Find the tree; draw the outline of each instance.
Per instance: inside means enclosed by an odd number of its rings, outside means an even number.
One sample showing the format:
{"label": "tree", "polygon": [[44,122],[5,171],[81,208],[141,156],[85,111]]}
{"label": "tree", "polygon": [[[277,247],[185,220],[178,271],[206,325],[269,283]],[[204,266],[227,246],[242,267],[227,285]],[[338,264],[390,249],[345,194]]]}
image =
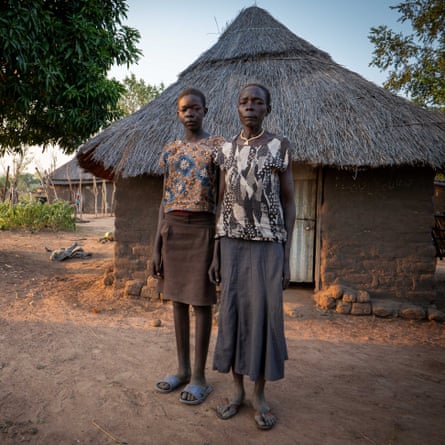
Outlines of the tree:
{"label": "tree", "polygon": [[90,136],[120,116],[117,102],[125,87],[117,81],[108,79],[106,75],[113,64],[128,66],[138,60],[141,52],[136,46],[140,37],[139,31],[121,24],[128,10],[125,0],[0,0],[0,155],[10,152],[19,151],[22,144],[44,146],[48,144],[59,145],[66,154],[71,153]]}
{"label": "tree", "polygon": [[135,112],[144,105],[152,100],[156,97],[166,88],[162,82],[159,86],[146,85],[144,79],[137,80],[135,75],[131,73],[131,76],[124,79],[123,83],[125,87],[125,91],[119,100],[119,104],[118,105],[124,115],[128,115]]}
{"label": "tree", "polygon": [[19,193],[20,179],[26,167],[30,164],[31,160],[29,156],[29,147],[25,146],[21,146],[19,151],[15,151],[12,161],[12,170],[10,173],[10,177],[9,184],[10,188],[9,193],[9,199],[11,204],[17,204],[19,197]]}
{"label": "tree", "polygon": [[408,95],[414,101],[424,106],[434,107],[445,110],[445,0],[408,0],[390,8],[398,11],[401,15],[398,21],[402,23],[410,22],[414,32],[406,36],[402,32],[396,33],[384,25],[371,28],[369,38],[375,47],[370,65],[389,71],[389,76],[383,86],[394,92],[402,92]]}

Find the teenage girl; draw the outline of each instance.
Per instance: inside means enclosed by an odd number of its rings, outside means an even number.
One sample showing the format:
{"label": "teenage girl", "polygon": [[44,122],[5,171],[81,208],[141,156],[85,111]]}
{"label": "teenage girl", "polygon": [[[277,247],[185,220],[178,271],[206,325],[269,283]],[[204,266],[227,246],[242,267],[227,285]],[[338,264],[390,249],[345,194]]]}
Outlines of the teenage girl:
{"label": "teenage girl", "polygon": [[[160,206],[158,228],[155,238],[151,275],[160,279],[164,297],[173,301],[173,308],[178,364],[176,373],[167,375],[156,383],[155,387],[159,392],[168,393],[187,383],[180,395],[180,401],[186,404],[198,404],[204,401],[213,388],[206,383],[205,370],[212,324],[212,306],[216,301],[215,285],[209,279],[208,271],[212,258],[214,241],[218,170],[214,163],[215,153],[224,141],[221,137],[212,137],[201,126],[207,112],[205,95],[200,91],[192,88],[184,91],[177,97],[177,115],[184,127],[183,139],[174,141],[165,147],[161,156],[160,164],[164,171],[164,181],[163,198]],[[193,307],[195,322],[195,351],[193,368],[190,359],[190,306]]]}

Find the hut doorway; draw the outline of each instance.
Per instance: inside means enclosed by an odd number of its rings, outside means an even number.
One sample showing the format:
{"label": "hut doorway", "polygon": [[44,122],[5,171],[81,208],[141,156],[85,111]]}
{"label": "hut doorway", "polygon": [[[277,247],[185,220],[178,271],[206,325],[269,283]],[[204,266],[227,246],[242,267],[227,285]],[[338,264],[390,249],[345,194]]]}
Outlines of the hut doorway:
{"label": "hut doorway", "polygon": [[290,256],[290,268],[291,282],[298,283],[314,283],[315,263],[316,220],[317,210],[317,169],[307,165],[298,165],[294,164],[293,168],[295,195],[296,213],[296,217],[293,234]]}

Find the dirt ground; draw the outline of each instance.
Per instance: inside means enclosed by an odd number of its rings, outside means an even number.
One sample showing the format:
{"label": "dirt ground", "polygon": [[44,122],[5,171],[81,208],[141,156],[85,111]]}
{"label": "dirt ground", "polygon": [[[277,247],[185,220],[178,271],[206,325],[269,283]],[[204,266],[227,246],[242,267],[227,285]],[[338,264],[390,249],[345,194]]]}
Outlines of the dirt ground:
{"label": "dirt ground", "polygon": [[[73,233],[46,233],[0,232],[0,443],[7,445],[23,443],[45,445],[103,444],[158,445],[176,444],[211,445],[227,444],[376,445],[445,445],[445,325],[434,322],[412,322],[404,320],[346,316],[323,312],[315,308],[308,290],[294,289],[286,291],[286,301],[296,312],[285,317],[289,355],[285,379],[267,385],[267,397],[279,421],[274,429],[266,432],[256,429],[249,400],[237,416],[224,422],[215,416],[215,406],[228,393],[230,376],[214,372],[211,368],[217,325],[214,326],[208,364],[208,379],[215,389],[205,403],[197,406],[187,406],[178,402],[179,392],[160,394],[154,390],[155,381],[168,372],[174,372],[176,360],[171,308],[168,303],[113,298],[111,290],[103,285],[104,272],[112,263],[114,243],[101,244],[98,240],[105,232],[113,229],[113,218],[90,218]],[[45,248],[54,249],[70,246],[75,241],[92,257],[52,263]],[[158,319],[163,323],[156,328],[153,322]],[[247,385],[249,399],[252,385]]]}

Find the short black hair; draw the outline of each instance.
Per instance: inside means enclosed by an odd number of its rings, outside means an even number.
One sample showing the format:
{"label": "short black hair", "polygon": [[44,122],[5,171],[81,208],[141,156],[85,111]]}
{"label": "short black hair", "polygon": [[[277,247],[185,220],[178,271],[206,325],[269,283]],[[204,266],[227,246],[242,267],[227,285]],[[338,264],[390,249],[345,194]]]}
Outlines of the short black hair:
{"label": "short black hair", "polygon": [[250,83],[242,87],[241,91],[249,87],[257,87],[263,90],[265,94],[266,98],[266,105],[269,106],[271,105],[271,95],[269,89],[263,85],[258,83]]}
{"label": "short black hair", "polygon": [[194,88],[187,88],[180,93],[177,98],[177,103],[183,97],[187,95],[193,95],[197,96],[201,99],[203,107],[205,108],[206,106],[206,98],[203,92],[198,89]]}

